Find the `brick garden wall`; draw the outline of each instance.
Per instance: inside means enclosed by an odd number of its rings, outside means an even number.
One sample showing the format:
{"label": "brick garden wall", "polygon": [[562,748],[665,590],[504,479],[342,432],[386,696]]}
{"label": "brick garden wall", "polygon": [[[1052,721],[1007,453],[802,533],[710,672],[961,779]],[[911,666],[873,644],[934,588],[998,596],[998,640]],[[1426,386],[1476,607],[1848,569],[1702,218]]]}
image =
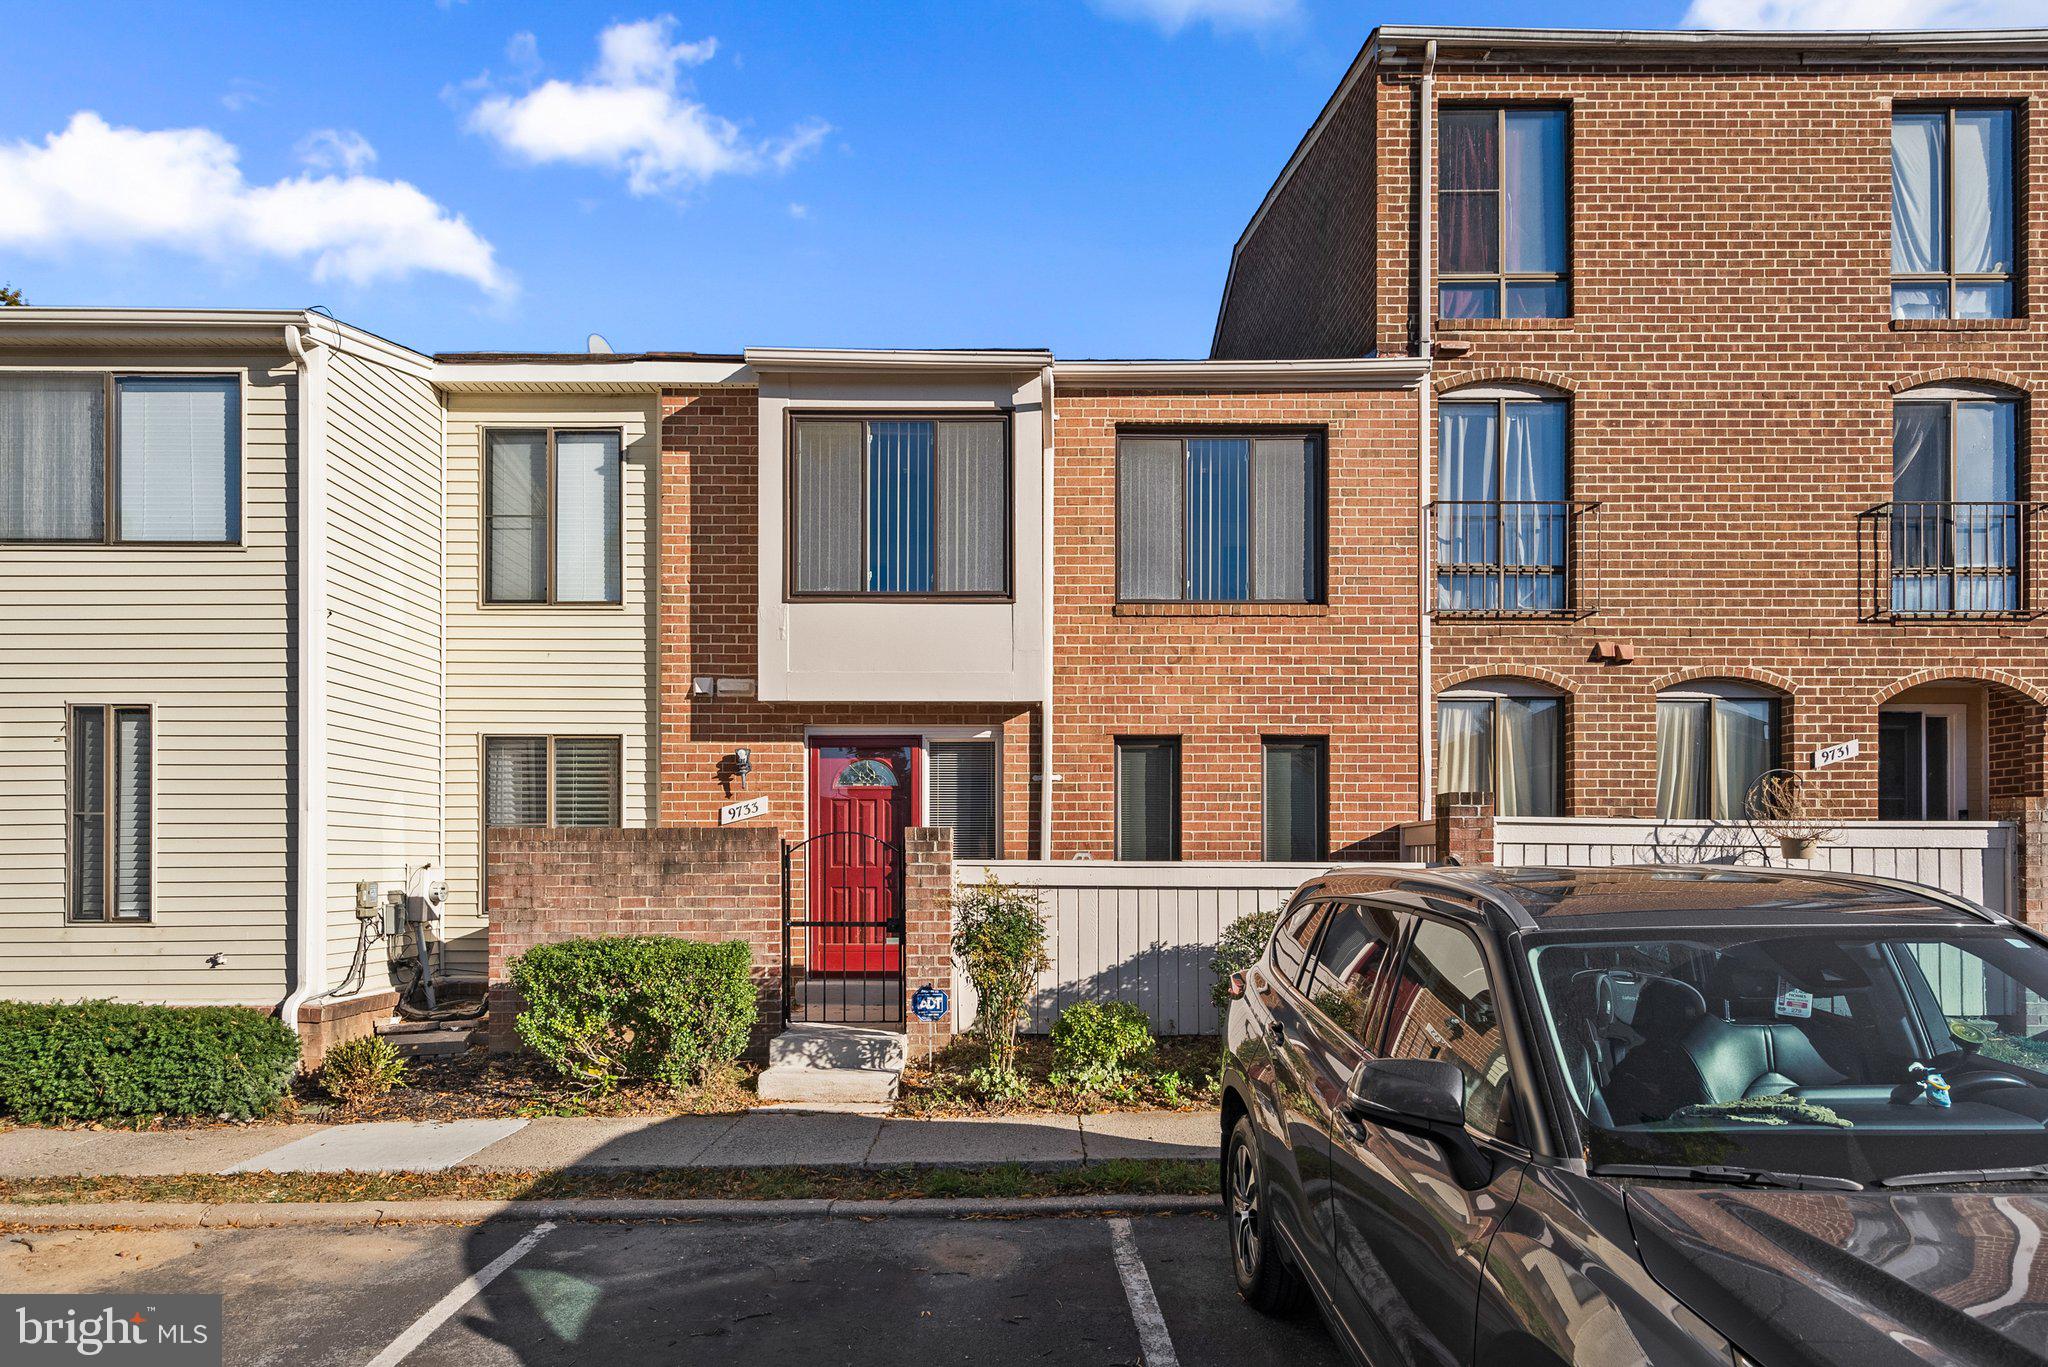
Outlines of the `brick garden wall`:
{"label": "brick garden wall", "polygon": [[[1119,735],[1173,735],[1182,738],[1182,857],[1191,860],[1261,859],[1262,736],[1324,736],[1329,741],[1329,843],[1339,858],[1396,857],[1396,825],[1417,815],[1416,394],[1411,390],[1328,392],[1138,393],[1061,386],[1056,430],[1055,737],[1054,858],[1114,855],[1114,743]],[[1119,605],[1116,600],[1116,451],[1118,431],[1194,425],[1241,430],[1263,424],[1324,429],[1328,455],[1327,603],[1311,605]]]}
{"label": "brick garden wall", "polygon": [[[1986,685],[1989,809],[1971,817],[2001,816],[2043,791],[2048,632],[2035,622],[1860,622],[1857,513],[1891,499],[1893,396],[1932,379],[2004,384],[2024,399],[2048,383],[2048,192],[2048,69],[1832,68],[1764,58],[1749,65],[1525,63],[1496,52],[1482,69],[1449,54],[1437,72],[1439,102],[1562,102],[1571,108],[1573,317],[1564,320],[1448,321],[1438,324],[1437,389],[1503,378],[1549,385],[1571,399],[1570,496],[1600,502],[1580,546],[1579,598],[1594,614],[1573,622],[1438,621],[1433,656],[1437,687],[1496,673],[1541,679],[1566,693],[1568,816],[1653,816],[1655,802],[1655,696],[1660,687],[1710,676],[1749,680],[1780,691],[1785,705],[1784,759],[1806,773],[1817,746],[1858,739],[1861,756],[1813,776],[1824,807],[1840,819],[1877,816],[1877,706],[1907,687],[1953,677]],[[1895,322],[1889,317],[1890,113],[1895,100],[2018,102],[2018,320]],[[1351,98],[1373,104],[1372,118],[1346,113],[1344,128],[1372,124],[1378,326],[1361,344],[1409,352],[1424,291],[1414,277],[1414,64],[1363,79]],[[1280,271],[1291,249],[1252,242],[1274,269],[1237,272],[1261,293],[1234,293],[1229,315],[1248,337],[1276,334],[1254,316],[1290,317],[1307,294],[1364,290],[1344,255]],[[2048,405],[2022,403],[2021,498],[2042,496],[2027,453],[2048,450]],[[1631,647],[1633,663],[1604,665],[1592,657],[1598,639]],[[1311,206],[1325,195],[1310,178],[1297,193]],[[2029,547],[2038,578],[2048,543]]]}
{"label": "brick garden wall", "polygon": [[511,960],[536,944],[600,935],[670,935],[705,941],[744,940],[751,946],[760,1007],[753,1048],[758,1051],[781,1024],[780,831],[770,825],[720,828],[545,828],[493,830],[488,848],[490,1045],[501,1052],[518,1047],[512,1024],[519,1005],[506,973]]}

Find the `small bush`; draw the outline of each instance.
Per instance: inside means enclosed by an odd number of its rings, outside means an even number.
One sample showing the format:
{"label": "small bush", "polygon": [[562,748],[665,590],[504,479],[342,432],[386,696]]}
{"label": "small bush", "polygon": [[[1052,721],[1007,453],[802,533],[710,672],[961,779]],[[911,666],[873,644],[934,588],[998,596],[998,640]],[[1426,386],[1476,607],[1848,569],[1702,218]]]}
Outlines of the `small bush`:
{"label": "small bush", "polygon": [[288,1091],[299,1059],[299,1040],[278,1018],[257,1009],[240,1007],[167,1007],[90,1001],[68,1004],[0,1003],[0,1112],[33,1123],[156,1115],[249,1118],[269,1112]]}
{"label": "small bush", "polygon": [[1227,1013],[1230,1002],[1229,985],[1232,975],[1245,970],[1261,958],[1278,922],[1278,911],[1247,913],[1238,917],[1222,932],[1211,967],[1216,977],[1212,987],[1212,1000],[1219,1013]]}
{"label": "small bush", "polygon": [[1127,1081],[1131,1064],[1152,1054],[1154,1041],[1148,1018],[1141,1009],[1127,1002],[1113,1001],[1101,1003],[1083,1002],[1069,1007],[1056,1019],[1050,1034],[1055,1066],[1050,1078],[1054,1085],[1088,1091],[1105,1089]]}
{"label": "small bush", "polygon": [[1006,885],[991,872],[983,882],[959,895],[956,901],[954,950],[966,970],[977,996],[977,1029],[987,1042],[987,1071],[997,1080],[1014,1078],[1017,1033],[1039,976],[1049,962],[1046,951],[1047,933],[1036,889]]}
{"label": "small bush", "polygon": [[403,1082],[407,1068],[406,1060],[389,1040],[375,1035],[347,1039],[326,1051],[317,1075],[317,1082],[330,1097],[347,1105],[384,1095]]}
{"label": "small bush", "polygon": [[578,939],[533,947],[513,962],[509,975],[523,1002],[514,1026],[523,1043],[565,1076],[601,1093],[624,1081],[652,1081],[678,1088],[704,1080],[712,1071],[735,1060],[745,1047],[758,1013],[749,948],[744,942],[710,943],[651,936]]}

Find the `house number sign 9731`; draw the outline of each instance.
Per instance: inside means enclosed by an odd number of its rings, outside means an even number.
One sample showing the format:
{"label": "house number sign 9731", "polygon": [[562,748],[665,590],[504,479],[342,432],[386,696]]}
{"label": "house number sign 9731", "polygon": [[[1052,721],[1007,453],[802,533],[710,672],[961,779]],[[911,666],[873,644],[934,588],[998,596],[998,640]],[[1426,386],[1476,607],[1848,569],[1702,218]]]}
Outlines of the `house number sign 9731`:
{"label": "house number sign 9731", "polygon": [[1818,748],[1812,753],[1812,768],[1821,769],[1857,757],[1860,752],[1860,742],[1852,740]]}

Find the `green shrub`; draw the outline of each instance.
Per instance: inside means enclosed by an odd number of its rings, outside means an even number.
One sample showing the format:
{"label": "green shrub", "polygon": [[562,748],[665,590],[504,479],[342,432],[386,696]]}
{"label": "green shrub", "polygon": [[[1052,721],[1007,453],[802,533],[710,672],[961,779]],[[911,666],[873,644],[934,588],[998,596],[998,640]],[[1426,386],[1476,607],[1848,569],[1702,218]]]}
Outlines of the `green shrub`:
{"label": "green shrub", "polygon": [[602,1093],[625,1081],[652,1081],[678,1088],[704,1080],[709,1072],[736,1059],[745,1047],[758,1014],[749,947],[743,942],[711,943],[651,936],[589,938],[535,946],[512,963],[509,976],[523,1003],[514,1025],[522,1042],[563,1075]]}
{"label": "green shrub", "polygon": [[27,1122],[107,1119],[131,1116],[223,1116],[242,1120],[269,1112],[288,1091],[299,1059],[299,1040],[281,1021],[264,1011],[242,1007],[167,1007],[90,1001],[68,1004],[0,1003],[0,1111]]}
{"label": "green shrub", "polygon": [[1211,965],[1215,978],[1212,988],[1212,1000],[1219,1013],[1227,1013],[1231,999],[1229,989],[1230,977],[1247,969],[1262,956],[1277,924],[1278,911],[1247,913],[1236,918],[1220,935],[1216,953]]}
{"label": "green shrub", "polygon": [[407,1069],[406,1060],[389,1040],[374,1034],[342,1041],[326,1052],[317,1074],[317,1080],[322,1089],[335,1100],[348,1104],[384,1095],[403,1082]]}
{"label": "green shrub", "polygon": [[1086,1002],[1067,1007],[1056,1020],[1050,1034],[1055,1066],[1050,1078],[1055,1085],[1081,1090],[1101,1090],[1128,1080],[1131,1064],[1152,1054],[1154,1041],[1147,1015],[1139,1008],[1127,1002],[1113,1001],[1101,1003]]}
{"label": "green shrub", "polygon": [[975,1027],[986,1043],[988,1054],[986,1068],[998,1089],[1014,1078],[1017,1033],[1041,972],[1048,966],[1047,933],[1036,889],[1006,885],[991,872],[982,883],[961,893],[956,900],[954,950],[976,991],[978,1016]]}

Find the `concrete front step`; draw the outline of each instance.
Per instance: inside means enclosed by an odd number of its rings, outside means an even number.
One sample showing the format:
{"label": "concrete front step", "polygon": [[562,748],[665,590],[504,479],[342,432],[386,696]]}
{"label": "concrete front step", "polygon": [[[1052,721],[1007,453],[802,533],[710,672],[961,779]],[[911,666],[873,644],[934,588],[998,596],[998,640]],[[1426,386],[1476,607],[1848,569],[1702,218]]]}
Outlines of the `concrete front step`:
{"label": "concrete front step", "polygon": [[802,1023],[792,1024],[769,1042],[769,1063],[771,1068],[786,1066],[803,1068],[873,1070],[900,1072],[907,1062],[907,1037],[901,1032],[854,1025]]}
{"label": "concrete front step", "polygon": [[807,1023],[791,1025],[769,1042],[769,1066],[757,1080],[758,1095],[765,1101],[886,1104],[898,1095],[899,1077],[907,1059],[906,1038],[901,1033],[858,1026]]}
{"label": "concrete front step", "polygon": [[467,1050],[474,1034],[474,1026],[461,1026],[391,1035],[387,1037],[402,1055],[411,1058],[438,1057],[459,1054]]}

